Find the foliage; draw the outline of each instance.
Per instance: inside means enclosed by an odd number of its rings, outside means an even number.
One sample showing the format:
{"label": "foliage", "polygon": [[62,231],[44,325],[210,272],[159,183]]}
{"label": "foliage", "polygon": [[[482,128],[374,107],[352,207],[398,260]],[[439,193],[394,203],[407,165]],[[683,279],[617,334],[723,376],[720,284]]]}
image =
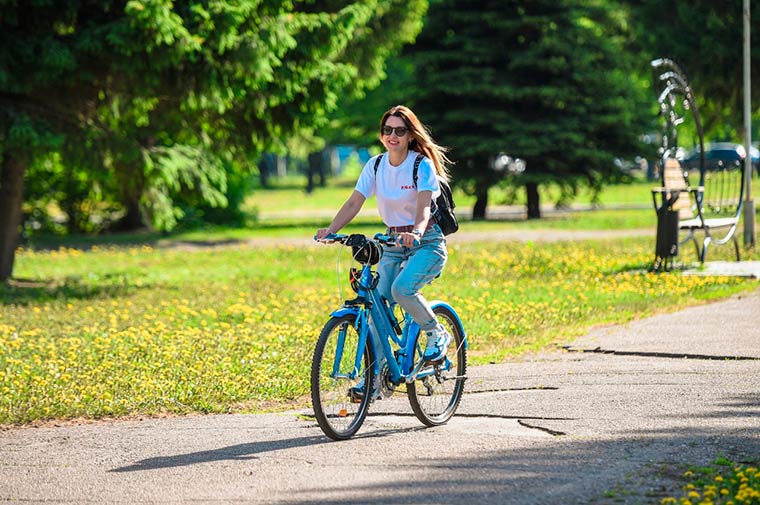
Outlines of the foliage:
{"label": "foliage", "polygon": [[[61,163],[94,182],[105,168],[112,184],[100,186],[111,201],[119,202],[125,211],[124,222],[128,227],[139,226],[146,216],[155,228],[170,229],[184,213],[182,204],[201,203],[211,208],[228,205],[228,181],[239,182],[261,151],[282,149],[289,139],[323,124],[340,96],[353,96],[380,82],[385,59],[419,31],[426,2],[356,0],[352,2],[247,0],[236,2],[204,2],[176,3],[169,0],[137,0],[95,3],[73,0],[25,3],[9,2],[0,5],[0,102],[0,145],[4,159],[23,154],[23,163],[12,165],[26,171],[35,158],[27,155],[29,146],[40,146],[43,155],[61,145]],[[80,206],[84,189],[76,188],[78,192],[60,206],[70,210]],[[68,198],[66,185],[57,185],[56,193]],[[0,220],[4,229],[13,231],[16,224]],[[42,166],[34,174],[44,173],[49,165]],[[0,264],[13,260],[2,255]]]}
{"label": "foliage", "polygon": [[63,235],[69,233],[96,233],[108,228],[119,215],[118,203],[110,197],[114,190],[112,182],[104,171],[98,172],[79,167],[74,159],[63,162],[61,154],[57,152],[52,152],[39,159],[28,168],[26,175],[26,201],[24,207],[24,234],[27,238],[42,233],[54,233]]}
{"label": "foliage", "polygon": [[457,179],[479,198],[475,214],[482,218],[484,214],[488,188],[504,179],[505,173],[492,166],[494,156],[501,151],[527,161],[527,171],[507,180],[519,185],[554,182],[575,190],[580,182],[597,188],[617,175],[613,158],[636,154],[639,145],[638,138],[649,121],[652,98],[646,96],[632,71],[631,59],[624,51],[628,36],[624,17],[618,14],[615,2],[563,0],[466,2],[457,0],[441,0],[431,5],[425,27],[411,53],[415,61],[417,89],[415,104],[421,117],[430,124],[436,137],[451,148],[451,156],[457,163],[454,170]]}
{"label": "foliage", "polygon": [[713,465],[705,467],[695,467],[685,472],[684,477],[691,481],[684,486],[681,498],[667,497],[661,501],[661,505],[675,505],[680,504],[687,505],[730,505],[755,505],[760,504],[760,471],[756,465],[744,464],[738,464],[720,456],[715,461]]}
{"label": "foliage", "polygon": [[[697,0],[687,3],[676,0],[628,0],[627,4],[636,39],[634,50],[649,60],[656,58],[667,57],[675,61],[687,72],[690,84],[695,94],[708,138],[719,140],[739,140],[743,129],[743,32],[742,1]],[[750,11],[751,17],[751,80],[754,114],[758,111],[758,97],[760,93],[760,41],[756,35],[760,27],[760,11],[753,7]]]}
{"label": "foliage", "polygon": [[184,189],[192,195],[197,194],[200,202],[205,202],[214,207],[223,207],[227,205],[226,194],[226,174],[220,161],[216,158],[208,155],[207,151],[193,146],[173,146],[169,148],[154,147],[144,152],[143,164],[148,187],[143,196],[143,207],[149,212],[150,220],[158,229],[172,229],[180,218],[184,217],[184,212],[178,207],[173,206],[169,195],[178,194]]}
{"label": "foliage", "polygon": [[[420,25],[420,1],[411,12],[400,2],[378,4],[372,1],[337,4],[333,2],[243,2],[237,6],[220,3],[177,6],[165,1],[150,2],[130,1],[122,12],[117,6],[104,6],[100,13],[76,2],[25,10],[22,17],[15,6],[7,6],[5,36],[14,43],[6,46],[31,59],[32,46],[62,30],[49,58],[61,62],[57,74],[47,68],[21,67],[10,50],[2,75],[20,98],[41,89],[35,86],[51,77],[70,76],[54,85],[64,94],[75,87],[84,87],[98,107],[90,117],[102,129],[87,132],[108,145],[100,147],[129,160],[152,159],[181,142],[180,149],[197,144],[215,148],[220,143],[235,154],[248,155],[252,146],[254,151],[283,145],[289,134],[323,120],[324,112],[333,108],[338,95],[356,93],[377,82],[386,56],[414,34],[414,25]],[[85,77],[120,78],[119,82],[84,83]],[[21,68],[35,71],[33,75],[11,80]],[[410,32],[400,39],[393,31],[397,27]],[[76,65],[86,57],[100,65]],[[52,96],[54,111],[64,106]],[[30,20],[34,16],[36,32],[29,29]],[[93,77],[93,67],[103,73]]]}
{"label": "foliage", "polygon": [[358,97],[348,98],[340,102],[339,108],[331,116],[329,126],[324,133],[324,137],[329,144],[355,144],[366,147],[380,146],[379,137],[379,121],[383,113],[393,105],[409,103],[415,87],[413,62],[408,58],[404,56],[402,51],[402,57],[391,59],[388,63],[385,80],[376,88],[370,90]]}
{"label": "foliage", "polygon": [[[86,251],[66,248],[46,251],[23,250],[19,254],[18,269],[25,282],[0,286],[0,423],[21,423],[53,418],[120,416],[139,414],[240,411],[305,400],[308,390],[308,372],[314,341],[332,306],[337,308],[350,292],[345,280],[351,254],[336,247],[318,246],[236,247],[190,250],[179,245],[175,248],[129,247],[93,247]],[[651,258],[650,240],[545,244],[489,243],[452,245],[445,275],[426,290],[428,297],[448,299],[460,312],[467,328],[474,360],[481,363],[526,351],[535,350],[580,333],[595,324],[617,322],[755,287],[752,281],[730,278],[648,274],[641,271]]]}

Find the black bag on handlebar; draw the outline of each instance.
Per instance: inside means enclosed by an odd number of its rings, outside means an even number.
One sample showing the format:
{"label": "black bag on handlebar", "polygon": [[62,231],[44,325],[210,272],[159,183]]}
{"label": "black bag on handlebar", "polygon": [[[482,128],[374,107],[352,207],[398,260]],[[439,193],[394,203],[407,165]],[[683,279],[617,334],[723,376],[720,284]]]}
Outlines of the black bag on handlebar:
{"label": "black bag on handlebar", "polygon": [[382,251],[374,241],[368,240],[364,235],[358,234],[352,234],[347,239],[346,244],[352,247],[353,258],[360,263],[374,265],[378,263],[382,255]]}
{"label": "black bag on handlebar", "polygon": [[[438,181],[441,192],[439,196],[432,202],[431,214],[435,219],[441,230],[444,235],[449,235],[458,231],[459,227],[458,221],[454,212],[455,204],[453,200],[451,189],[448,183],[439,177]],[[424,156],[419,153],[414,162],[413,179],[415,187],[417,189],[419,166]],[[380,162],[385,154],[382,154],[375,159],[374,171],[376,176]]]}

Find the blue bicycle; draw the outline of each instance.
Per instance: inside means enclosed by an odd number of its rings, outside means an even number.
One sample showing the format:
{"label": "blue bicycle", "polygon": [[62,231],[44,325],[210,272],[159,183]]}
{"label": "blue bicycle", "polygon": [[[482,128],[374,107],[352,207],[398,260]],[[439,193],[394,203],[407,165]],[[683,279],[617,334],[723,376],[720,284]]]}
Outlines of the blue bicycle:
{"label": "blue bicycle", "polygon": [[370,403],[376,398],[388,398],[404,383],[414,415],[426,426],[435,426],[446,423],[454,414],[462,397],[466,375],[467,338],[460,317],[450,305],[442,301],[430,302],[436,317],[453,337],[447,355],[436,363],[422,360],[426,336],[408,314],[402,313],[397,319],[391,304],[377,292],[378,274],[370,268],[379,261],[384,246],[396,245],[394,237],[377,233],[372,239],[360,234],[330,234],[323,241],[351,247],[355,258],[362,264],[361,268],[350,268],[350,283],[357,296],[344,302],[343,306],[334,312],[322,330],[315,348],[311,374],[311,393],[314,412],[319,425],[326,435],[335,440],[346,440],[359,430],[367,415]]}

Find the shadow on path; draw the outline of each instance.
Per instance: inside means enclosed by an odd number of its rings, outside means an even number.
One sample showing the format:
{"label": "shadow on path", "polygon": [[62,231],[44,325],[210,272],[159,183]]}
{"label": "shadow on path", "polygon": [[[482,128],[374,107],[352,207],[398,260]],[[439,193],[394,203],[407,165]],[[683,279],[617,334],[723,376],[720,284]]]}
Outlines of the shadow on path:
{"label": "shadow on path", "polygon": [[[757,462],[760,439],[745,432],[728,430],[696,430],[688,432],[655,429],[634,431],[617,440],[606,439],[583,441],[555,438],[552,443],[530,448],[481,450],[475,455],[465,450],[459,458],[436,459],[428,455],[406,466],[410,471],[422,471],[426,478],[410,478],[408,473],[399,472],[398,477],[377,483],[348,484],[339,481],[300,489],[297,495],[280,499],[276,503],[299,504],[313,503],[318,495],[320,503],[347,505],[359,502],[368,503],[365,497],[372,497],[372,503],[404,504],[433,503],[449,504],[476,503],[498,503],[523,505],[592,504],[596,505],[659,503],[665,496],[673,496],[685,482],[683,472],[693,464],[708,465],[720,454],[736,461]],[[343,462],[331,463],[338,470]]]}
{"label": "shadow on path", "polygon": [[228,460],[239,460],[252,459],[258,454],[274,451],[314,445],[327,442],[326,437],[316,436],[240,444],[211,450],[168,456],[160,456],[141,460],[131,465],[110,470],[108,472],[128,472],[187,466],[197,464]]}
{"label": "shadow on path", "polygon": [[[244,460],[255,459],[256,455],[274,451],[291,449],[328,443],[333,443],[330,439],[320,435],[240,444],[211,450],[168,456],[159,456],[142,460],[130,465],[109,470],[108,473],[119,473],[180,467],[198,464],[229,460]],[[382,437],[400,433],[419,431],[425,429],[424,427],[415,427],[411,428],[378,430],[372,433],[356,435],[354,439]]]}

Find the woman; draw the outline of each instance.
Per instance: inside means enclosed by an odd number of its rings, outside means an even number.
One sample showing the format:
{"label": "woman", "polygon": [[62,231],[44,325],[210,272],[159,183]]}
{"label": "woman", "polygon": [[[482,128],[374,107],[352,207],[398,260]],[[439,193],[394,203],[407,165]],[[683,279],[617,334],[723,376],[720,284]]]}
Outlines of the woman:
{"label": "woman", "polygon": [[[412,111],[400,104],[385,112],[380,123],[380,139],[387,152],[380,155],[379,165],[377,156],[370,159],[364,167],[352,194],[337,213],[328,228],[319,229],[315,235],[318,240],[337,232],[352,220],[359,212],[367,198],[376,195],[379,212],[391,235],[397,237],[398,247],[386,247],[377,268],[379,275],[378,291],[388,300],[398,303],[427,334],[427,343],[423,358],[428,361],[437,361],[443,358],[452,337],[437,320],[429,304],[419,291],[440,274],[447,260],[447,252],[444,236],[431,215],[431,201],[440,194],[438,178],[448,180],[446,165],[449,161],[444,148],[435,144],[427,130]],[[419,164],[416,185],[413,176],[415,161],[420,154],[424,156]]]}

